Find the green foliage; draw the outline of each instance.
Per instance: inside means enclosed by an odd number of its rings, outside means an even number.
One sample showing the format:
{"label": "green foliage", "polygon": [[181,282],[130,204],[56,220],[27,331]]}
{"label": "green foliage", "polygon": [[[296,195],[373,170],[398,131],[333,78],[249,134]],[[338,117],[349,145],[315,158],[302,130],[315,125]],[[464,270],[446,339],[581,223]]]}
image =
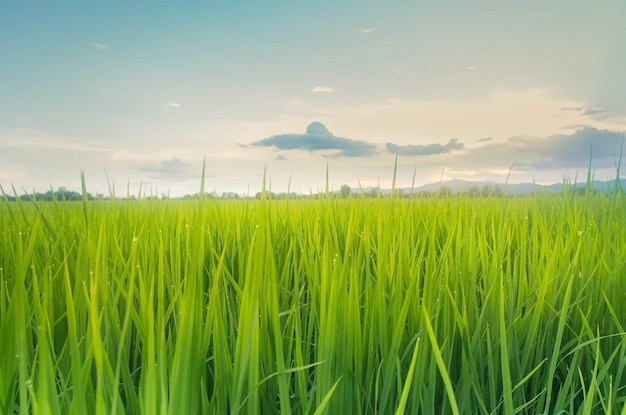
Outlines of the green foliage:
{"label": "green foliage", "polygon": [[329,192],[320,200],[217,200],[89,200],[84,186],[82,203],[0,200],[0,414],[129,413],[159,414],[232,413],[334,414],[338,413],[537,414],[570,413],[577,414],[624,413],[626,406],[626,334],[622,316],[626,315],[626,197],[623,192],[525,196],[516,198],[477,198],[476,194],[424,199],[335,197]]}

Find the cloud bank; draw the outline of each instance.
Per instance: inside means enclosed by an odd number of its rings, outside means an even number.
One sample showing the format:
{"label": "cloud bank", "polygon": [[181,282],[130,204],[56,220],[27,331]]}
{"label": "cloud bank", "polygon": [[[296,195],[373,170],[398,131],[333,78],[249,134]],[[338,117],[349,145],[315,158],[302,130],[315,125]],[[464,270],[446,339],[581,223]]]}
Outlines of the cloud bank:
{"label": "cloud bank", "polygon": [[280,150],[306,150],[311,152],[327,150],[340,150],[333,155],[336,157],[359,157],[371,155],[375,150],[376,147],[372,144],[366,142],[335,136],[328,130],[324,124],[316,121],[312,123],[308,126],[305,134],[291,134],[277,135],[251,143],[252,146],[269,147],[274,147]]}
{"label": "cloud bank", "polygon": [[386,143],[386,147],[389,152],[399,155],[410,156],[425,156],[448,153],[451,151],[456,151],[464,149],[464,144],[458,142],[458,139],[450,139],[447,144],[443,144],[436,143],[425,145],[398,145],[390,142]]}
{"label": "cloud bank", "polygon": [[[514,164],[514,170],[520,174],[530,175],[534,177],[545,177],[552,171],[557,182],[564,171],[568,170],[585,171],[589,168],[590,157],[593,171],[601,170],[600,174],[612,174],[619,160],[621,147],[625,137],[622,132],[585,127],[577,130],[570,134],[555,134],[543,136],[526,135],[522,136],[513,136],[503,141],[489,141],[475,147],[468,148],[461,153],[451,153],[447,156],[446,165],[458,169],[471,171],[479,177],[490,171],[503,169],[507,170],[510,165]],[[427,167],[440,166],[441,160],[433,160]]]}
{"label": "cloud bank", "polygon": [[606,130],[601,130],[589,127],[585,127],[576,131],[572,134],[556,134],[545,137],[536,137],[518,136],[509,138],[504,145],[523,156],[530,153],[535,158],[524,163],[535,168],[554,168],[587,167],[591,156],[594,162],[605,167],[609,167],[619,159],[620,149],[625,137],[623,133]]}

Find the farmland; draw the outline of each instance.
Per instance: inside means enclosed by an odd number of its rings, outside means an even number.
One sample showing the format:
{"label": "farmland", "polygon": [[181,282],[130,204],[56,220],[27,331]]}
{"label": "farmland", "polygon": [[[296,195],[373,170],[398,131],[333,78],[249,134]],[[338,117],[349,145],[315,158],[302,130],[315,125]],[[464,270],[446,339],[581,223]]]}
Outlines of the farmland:
{"label": "farmland", "polygon": [[318,200],[217,200],[0,202],[0,412],[4,414],[126,413],[163,414],[225,413],[341,414],[371,413],[483,414],[626,413],[626,196],[623,192],[579,194],[565,190],[561,195],[537,194],[520,197],[378,198],[322,198]]}

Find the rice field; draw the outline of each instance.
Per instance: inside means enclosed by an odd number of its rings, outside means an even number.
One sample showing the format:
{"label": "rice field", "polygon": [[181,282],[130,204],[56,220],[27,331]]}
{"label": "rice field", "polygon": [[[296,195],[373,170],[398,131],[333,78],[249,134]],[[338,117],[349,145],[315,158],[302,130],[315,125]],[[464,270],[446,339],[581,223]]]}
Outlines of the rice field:
{"label": "rice field", "polygon": [[380,198],[323,198],[319,200],[164,201],[0,202],[0,413],[5,414],[419,414],[626,414],[626,195],[622,192],[581,195],[566,191],[561,195],[536,194],[522,197]]}

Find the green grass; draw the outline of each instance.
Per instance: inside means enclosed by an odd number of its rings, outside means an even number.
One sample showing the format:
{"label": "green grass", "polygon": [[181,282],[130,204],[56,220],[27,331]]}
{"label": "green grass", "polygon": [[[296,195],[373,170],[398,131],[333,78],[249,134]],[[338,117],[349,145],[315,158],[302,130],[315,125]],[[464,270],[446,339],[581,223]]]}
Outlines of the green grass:
{"label": "green grass", "polygon": [[166,201],[0,202],[0,414],[116,414],[273,413],[322,414],[353,413],[522,414],[626,414],[626,222],[626,197],[623,193],[578,195],[568,191],[558,196],[543,194],[513,198],[497,198],[367,199],[363,198],[310,200]]}

